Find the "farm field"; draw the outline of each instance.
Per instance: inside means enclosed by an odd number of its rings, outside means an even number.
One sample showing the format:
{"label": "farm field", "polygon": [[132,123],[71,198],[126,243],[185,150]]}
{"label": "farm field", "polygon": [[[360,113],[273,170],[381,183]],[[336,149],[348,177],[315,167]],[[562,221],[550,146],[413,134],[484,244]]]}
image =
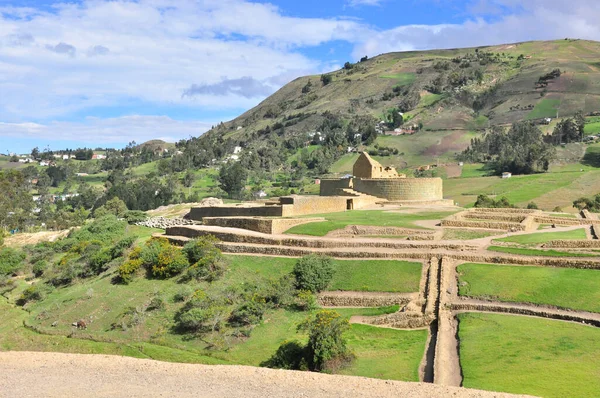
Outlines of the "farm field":
{"label": "farm field", "polygon": [[464,296],[510,302],[539,304],[592,312],[600,312],[600,272],[596,270],[557,268],[549,268],[529,266],[513,266],[469,263],[458,266],[459,280],[459,295]]}
{"label": "farm field", "polygon": [[571,231],[553,232],[536,233],[512,236],[495,240],[495,241],[500,242],[517,243],[523,245],[536,245],[548,242],[554,240],[584,240],[588,238],[584,228],[579,228]]}
{"label": "farm field", "polygon": [[364,210],[357,210],[349,212],[343,212],[311,215],[311,217],[323,217],[328,221],[311,223],[296,226],[286,231],[286,234],[293,234],[319,236],[324,236],[329,232],[346,227],[348,225],[359,225],[382,226],[417,228],[423,229],[414,223],[418,221],[431,220],[439,220],[449,216],[456,212],[441,211],[433,212],[405,213],[375,210],[370,211]]}
{"label": "farm field", "polygon": [[600,329],[567,322],[508,315],[469,313],[459,314],[460,360],[465,387],[547,397],[594,397],[600,389],[600,363],[597,359],[600,355]]}

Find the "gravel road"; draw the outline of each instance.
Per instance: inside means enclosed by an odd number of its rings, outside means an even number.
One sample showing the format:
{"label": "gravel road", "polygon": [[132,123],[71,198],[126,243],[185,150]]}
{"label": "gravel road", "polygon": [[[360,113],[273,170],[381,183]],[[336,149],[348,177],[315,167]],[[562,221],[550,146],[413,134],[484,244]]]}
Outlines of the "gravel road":
{"label": "gravel road", "polygon": [[27,352],[0,352],[0,397],[196,397],[262,397],[404,397],[512,397],[512,395],[419,383],[410,383],[378,380],[358,377],[323,375],[315,373],[265,369],[243,366],[213,366],[190,364],[168,363],[150,360],[115,356]]}

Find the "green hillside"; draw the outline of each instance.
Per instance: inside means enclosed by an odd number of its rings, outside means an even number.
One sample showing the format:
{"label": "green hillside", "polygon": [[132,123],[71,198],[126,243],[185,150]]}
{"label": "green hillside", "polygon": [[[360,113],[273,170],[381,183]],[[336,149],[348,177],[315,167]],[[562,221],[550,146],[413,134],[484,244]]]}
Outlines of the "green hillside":
{"label": "green hillside", "polygon": [[[375,122],[383,119],[392,108],[404,112],[404,126],[421,125],[422,129],[412,137],[398,136],[380,137],[376,144],[400,149],[406,154],[386,163],[409,166],[449,157],[467,146],[474,135],[488,126],[509,124],[516,121],[569,116],[580,110],[587,114],[600,111],[600,43],[581,40],[560,40],[544,42],[529,42],[477,48],[391,53],[381,55],[328,74],[332,81],[325,85],[318,75],[298,78],[283,87],[257,106],[231,121],[219,125],[204,135],[200,140],[224,140],[227,148],[237,144],[245,147],[254,146],[273,138],[272,131],[283,139],[294,136],[308,140],[306,134],[319,128],[328,115],[335,115],[346,123],[358,116],[372,117]],[[556,69],[561,71],[560,77],[539,79]],[[333,171],[347,171],[336,165]],[[591,125],[589,133],[597,130]]]}

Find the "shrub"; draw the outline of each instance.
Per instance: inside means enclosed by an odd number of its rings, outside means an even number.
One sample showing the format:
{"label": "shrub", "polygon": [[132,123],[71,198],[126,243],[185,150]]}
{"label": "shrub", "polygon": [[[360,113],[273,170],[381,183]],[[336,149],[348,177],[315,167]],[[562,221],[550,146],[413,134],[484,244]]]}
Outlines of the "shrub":
{"label": "shrub", "polygon": [[539,209],[536,203],[534,202],[529,202],[527,206],[527,209],[535,209],[535,210]]}
{"label": "shrub", "polygon": [[296,280],[296,287],[300,290],[306,290],[312,292],[319,292],[325,289],[331,280],[335,272],[333,261],[330,257],[313,254],[303,257],[295,264],[293,272]]}
{"label": "shrub", "polygon": [[163,297],[158,295],[154,297],[153,297],[150,302],[146,310],[149,311],[158,310],[162,310],[166,307],[166,303]]}
{"label": "shrub", "polygon": [[190,279],[205,280],[210,282],[218,279],[223,275],[227,268],[225,260],[220,250],[215,245],[217,239],[211,236],[205,236],[187,243],[182,250],[185,254],[191,266],[188,270],[186,277]]}
{"label": "shrub", "polygon": [[316,314],[315,318],[306,321],[300,325],[300,329],[307,330],[309,335],[309,339],[306,348],[306,358],[310,369],[316,371],[328,370],[328,364],[341,364],[350,362],[353,356],[346,347],[346,341],[342,334],[349,329],[349,322],[338,313],[330,310],[322,310]]}
{"label": "shrub", "polygon": [[11,275],[17,271],[22,266],[26,256],[24,252],[11,248],[6,247],[1,249],[0,250],[0,275]]}
{"label": "shrub", "polygon": [[302,367],[306,368],[305,352],[306,348],[296,341],[284,341],[279,347],[274,355],[266,361],[260,364],[260,366],[277,369],[298,370],[306,370]]}
{"label": "shrub", "polygon": [[39,260],[33,264],[32,271],[35,277],[41,277],[47,268],[48,268],[48,264],[46,260]]}
{"label": "shrub", "polygon": [[311,291],[306,290],[302,290],[297,293],[296,299],[296,306],[301,310],[306,311],[310,311],[314,310],[318,308],[318,304],[317,300],[315,296]]}
{"label": "shrub", "polygon": [[19,305],[23,305],[31,301],[40,301],[45,298],[47,289],[42,285],[38,284],[34,284],[25,289],[21,295],[18,301]]}
{"label": "shrub", "polygon": [[294,304],[296,292],[295,283],[295,278],[291,275],[284,275],[277,279],[269,279],[261,290],[259,294],[263,296],[266,302],[275,307],[288,306]]}
{"label": "shrub", "polygon": [[136,239],[137,238],[133,236],[129,236],[120,240],[111,248],[110,253],[112,259],[122,256],[126,250],[130,248],[132,246]]}
{"label": "shrub", "polygon": [[117,270],[118,277],[122,283],[127,284],[133,281],[134,274],[142,267],[142,259],[129,259],[122,264]]}
{"label": "shrub", "polygon": [[509,202],[506,197],[502,197],[497,200],[488,197],[487,195],[482,194],[478,195],[477,199],[473,207],[484,208],[515,208],[515,206]]}
{"label": "shrub", "polygon": [[91,256],[88,263],[91,269],[94,274],[99,274],[106,270],[106,266],[113,258],[111,254],[111,250],[106,248],[96,252],[95,254]]}
{"label": "shrub", "polygon": [[259,300],[251,300],[242,304],[235,309],[231,314],[228,321],[231,325],[238,326],[246,326],[259,324],[262,321],[265,310],[265,304]]}
{"label": "shrub", "polygon": [[181,287],[181,289],[174,295],[173,300],[176,302],[183,302],[190,298],[194,292],[192,288],[186,285],[185,285]]}
{"label": "shrub", "polygon": [[106,202],[104,205],[99,207],[94,210],[94,217],[99,218],[103,217],[107,215],[112,215],[120,218],[124,216],[128,211],[127,207],[124,201],[118,198],[119,197],[114,197]]}
{"label": "shrub", "polygon": [[556,212],[561,212],[563,211],[561,207],[559,206],[557,206],[551,211]]}
{"label": "shrub", "polygon": [[187,267],[189,266],[188,260],[184,253],[178,248],[169,244],[160,251],[158,257],[158,261],[151,266],[152,276],[160,278],[168,278],[180,273]]}
{"label": "shrub", "polygon": [[209,297],[203,291],[197,291],[193,296],[175,316],[176,325],[181,331],[202,332],[218,331],[222,329],[226,320],[228,319],[230,314],[228,308],[219,300]]}
{"label": "shrub", "polygon": [[141,222],[142,222],[148,219],[148,213],[147,215],[144,211],[138,210],[128,210],[123,216],[124,219],[130,224],[135,224]]}

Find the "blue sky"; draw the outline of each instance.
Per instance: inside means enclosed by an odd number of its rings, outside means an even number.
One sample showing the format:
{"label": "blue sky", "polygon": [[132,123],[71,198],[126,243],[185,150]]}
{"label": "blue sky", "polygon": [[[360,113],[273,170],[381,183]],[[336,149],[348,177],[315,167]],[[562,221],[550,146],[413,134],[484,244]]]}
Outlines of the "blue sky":
{"label": "blue sky", "polygon": [[471,46],[570,37],[600,40],[600,7],[592,0],[304,0],[255,1],[235,0],[129,0],[108,1],[0,0],[0,152],[28,152],[34,146],[56,149],[81,146],[122,146],[131,141],[142,142],[155,137],[171,141],[201,134],[215,124],[234,118],[298,76],[321,73],[339,68],[346,60],[354,61],[365,55],[374,56],[384,52]]}

